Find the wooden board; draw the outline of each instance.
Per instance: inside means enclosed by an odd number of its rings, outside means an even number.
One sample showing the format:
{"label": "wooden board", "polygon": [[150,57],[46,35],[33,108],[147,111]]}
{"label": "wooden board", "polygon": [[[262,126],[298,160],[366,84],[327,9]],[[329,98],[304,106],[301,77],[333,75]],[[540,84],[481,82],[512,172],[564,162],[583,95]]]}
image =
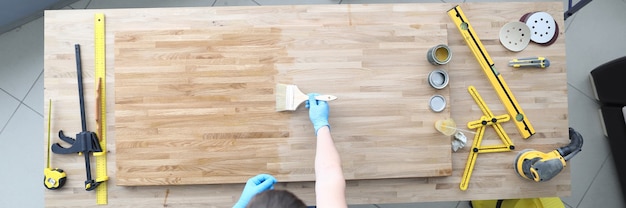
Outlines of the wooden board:
{"label": "wooden board", "polygon": [[449,139],[434,128],[435,120],[449,118],[449,109],[439,113],[431,111],[427,102],[434,94],[441,94],[448,98],[449,89],[437,90],[428,84],[427,77],[429,72],[437,68],[429,63],[425,57],[426,51],[437,43],[447,44],[446,26],[442,24],[418,25],[404,23],[385,25],[338,25],[330,27],[315,26],[326,17],[321,13],[321,21],[302,21],[300,26],[244,27],[218,27],[207,30],[164,30],[119,32],[115,33],[116,123],[117,171],[118,185],[202,184],[241,183],[260,172],[272,174],[280,181],[314,181],[315,135],[304,104],[295,112],[275,112],[275,83],[294,83],[305,92],[316,92],[337,95],[339,99],[330,103],[331,110],[330,119],[332,133],[342,159],[345,179],[363,179],[446,176],[451,174],[451,152]]}
{"label": "wooden board", "polygon": [[[447,24],[448,42],[453,52],[453,58],[446,68],[450,74],[451,114],[460,126],[469,121],[477,119],[482,114],[467,92],[467,85],[475,85],[495,115],[505,113],[504,109],[458,31],[445,12],[457,4],[425,4],[412,4],[334,5],[313,5],[246,7],[128,9],[76,10],[46,11],[44,34],[44,101],[53,98],[52,131],[64,130],[69,134],[80,132],[80,117],[78,105],[73,44],[78,43],[82,45],[88,128],[95,128],[95,87],[92,70],[93,58],[93,15],[98,12],[105,13],[107,20],[107,64],[108,108],[109,192],[109,207],[232,207],[239,197],[243,188],[242,184],[119,187],[116,176],[116,134],[114,114],[114,67],[114,34],[120,31],[177,30],[202,29],[214,21],[233,26],[259,25],[270,26],[278,22],[298,25],[300,18],[315,18],[315,12],[338,13],[348,10],[354,11],[350,17],[343,15],[333,15],[332,20],[337,24],[384,24],[395,24],[385,18],[391,15],[404,16],[414,24]],[[564,7],[562,2],[511,2],[460,4],[489,53],[537,131],[536,135],[527,140],[521,139],[513,125],[506,123],[502,125],[515,144],[517,149],[509,153],[480,154],[467,191],[459,191],[459,183],[469,150],[465,148],[452,154],[452,175],[447,177],[403,178],[395,179],[347,180],[346,196],[348,204],[371,204],[525,198],[549,197],[554,196],[563,197],[571,195],[571,163],[553,180],[542,183],[535,183],[524,180],[513,172],[512,162],[519,151],[528,147],[547,152],[567,143],[568,112],[566,75],[565,36],[562,29],[555,44],[546,47],[531,43],[524,51],[516,53],[507,51],[498,41],[498,31],[506,23],[518,20],[525,12],[544,11],[555,17],[562,16]],[[52,154],[52,166],[64,169],[68,175],[68,181],[63,189],[45,192],[46,207],[80,207],[95,205],[95,192],[84,191],[85,168],[82,156]],[[510,59],[542,55],[550,58],[551,66],[547,69],[516,70],[505,66]],[[275,187],[293,192],[309,205],[315,205],[314,182],[279,182]],[[560,27],[564,25],[562,18],[555,18]],[[46,133],[42,131],[42,139],[46,142]],[[52,142],[63,142],[54,136]],[[487,139],[495,133],[488,131]]]}

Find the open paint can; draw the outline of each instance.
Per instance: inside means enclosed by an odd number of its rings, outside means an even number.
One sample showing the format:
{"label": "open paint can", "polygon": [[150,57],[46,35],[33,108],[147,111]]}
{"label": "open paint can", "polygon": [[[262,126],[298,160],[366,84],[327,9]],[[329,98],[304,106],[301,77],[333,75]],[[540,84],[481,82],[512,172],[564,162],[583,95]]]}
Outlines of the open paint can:
{"label": "open paint can", "polygon": [[428,50],[427,55],[427,59],[431,64],[436,65],[442,65],[447,63],[450,61],[452,54],[450,49],[447,45],[443,44],[439,44],[439,45],[433,47]]}
{"label": "open paint can", "polygon": [[447,72],[441,69],[435,69],[429,73],[428,78],[429,83],[433,88],[437,89],[441,89],[445,88],[448,84],[449,80],[449,76]]}

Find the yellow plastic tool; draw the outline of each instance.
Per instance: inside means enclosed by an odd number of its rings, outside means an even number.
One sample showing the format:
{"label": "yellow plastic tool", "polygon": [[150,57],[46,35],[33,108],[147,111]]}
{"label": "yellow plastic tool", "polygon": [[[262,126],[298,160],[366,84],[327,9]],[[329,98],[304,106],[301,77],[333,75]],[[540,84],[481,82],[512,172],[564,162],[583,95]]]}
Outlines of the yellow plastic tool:
{"label": "yellow plastic tool", "polygon": [[106,56],[105,21],[104,14],[100,13],[96,13],[94,20],[94,29],[95,37],[94,41],[95,47],[95,80],[98,98],[97,99],[97,119],[98,129],[97,133],[100,140],[99,142],[103,152],[98,152],[94,153],[96,160],[96,182],[101,182],[99,186],[96,189],[96,203],[100,205],[108,204],[108,190],[106,181],[108,180],[107,169],[107,160],[106,155],[107,151],[106,144],[106,63]]}
{"label": "yellow plastic tool", "polygon": [[49,100],[48,117],[48,131],[47,135],[48,141],[46,145],[48,150],[47,155],[47,165],[44,171],[44,185],[47,189],[54,190],[58,189],[63,187],[66,181],[66,173],[62,169],[56,168],[51,168],[50,165],[50,146],[49,148],[50,142],[51,120],[52,104],[52,100]]}
{"label": "yellow plastic tool", "polygon": [[457,6],[449,10],[447,13],[459,30],[464,39],[485,73],[507,111],[511,117],[521,136],[526,139],[535,134],[535,130],[526,116],[504,80],[501,75],[496,69],[492,60],[466,17],[458,4]]}
{"label": "yellow plastic tool", "polygon": [[544,57],[531,57],[529,58],[524,58],[514,59],[510,61],[509,62],[509,66],[516,68],[525,67],[530,67],[545,68],[550,66],[550,61]]}
{"label": "yellow plastic tool", "polygon": [[[484,115],[478,120],[468,122],[468,128],[473,129],[477,129],[467,161],[460,185],[461,190],[467,190],[472,173],[478,154],[482,153],[507,152],[513,150],[514,146],[512,141],[505,132],[500,123],[505,122],[510,120],[510,117],[506,114],[498,116],[494,116],[482,98],[478,93],[474,86],[469,86],[468,89],[469,93],[478,105]],[[492,126],[503,143],[500,145],[491,145],[481,146],[482,139],[487,126]]]}
{"label": "yellow plastic tool", "polygon": [[559,197],[552,197],[548,198],[533,198],[517,199],[495,200],[470,201],[473,208],[492,208],[496,207],[505,208],[565,208],[565,206]]}

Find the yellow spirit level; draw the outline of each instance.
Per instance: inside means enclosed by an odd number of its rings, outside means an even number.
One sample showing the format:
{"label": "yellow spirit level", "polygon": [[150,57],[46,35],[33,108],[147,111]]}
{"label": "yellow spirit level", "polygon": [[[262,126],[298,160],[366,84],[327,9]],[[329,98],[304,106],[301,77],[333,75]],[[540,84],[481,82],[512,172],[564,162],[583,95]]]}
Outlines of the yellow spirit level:
{"label": "yellow spirit level", "polygon": [[447,13],[459,30],[464,39],[485,73],[501,101],[504,105],[507,111],[512,118],[514,123],[522,137],[526,139],[536,133],[534,129],[504,80],[501,75],[496,69],[492,60],[466,17],[458,4],[457,6],[449,10]]}

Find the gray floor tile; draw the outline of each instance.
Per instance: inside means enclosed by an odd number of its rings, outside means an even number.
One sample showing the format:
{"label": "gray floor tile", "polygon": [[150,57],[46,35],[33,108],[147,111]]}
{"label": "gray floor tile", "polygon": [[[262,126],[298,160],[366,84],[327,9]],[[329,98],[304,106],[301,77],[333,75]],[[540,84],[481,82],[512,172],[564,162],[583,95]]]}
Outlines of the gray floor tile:
{"label": "gray floor tile", "polygon": [[42,137],[44,132],[43,125],[43,118],[27,108],[20,106],[12,120],[8,124],[6,129],[0,135],[0,140],[4,144],[0,146],[0,162],[3,166],[2,169],[11,171],[0,171],[0,183],[4,187],[0,189],[0,204],[3,207],[44,207],[44,202],[43,193],[44,189],[43,184],[44,153],[43,149],[44,145]]}
{"label": "gray floor tile", "polygon": [[23,99],[43,68],[43,18],[39,18],[16,29],[0,35],[0,61],[0,87],[19,99]]}
{"label": "gray floor tile", "polygon": [[457,201],[451,201],[449,202],[435,202],[415,203],[409,203],[389,204],[378,204],[378,207],[383,208],[456,208],[459,202]]}
{"label": "gray floor tile", "polygon": [[594,177],[598,172],[603,161],[609,156],[610,152],[607,139],[603,134],[600,123],[600,118],[598,112],[598,105],[592,100],[580,92],[575,90],[568,90],[569,116],[569,125],[580,132],[584,139],[584,143],[582,151],[569,161],[572,180],[571,196],[562,198],[563,201],[571,205],[575,205],[579,203],[588,187],[590,186]]}
{"label": "gray floor tile", "polygon": [[573,207],[566,203],[564,203],[565,207],[566,208],[575,208]]}
{"label": "gray floor tile", "polygon": [[[2,90],[0,90],[0,133],[1,133],[3,129],[17,108],[20,103],[19,100],[16,99]],[[1,139],[0,142],[4,142]]]}
{"label": "gray floor tile", "polygon": [[43,112],[44,106],[43,108],[44,100],[43,102],[44,94],[44,82],[43,71],[41,71],[41,72],[34,84],[31,88],[23,102],[26,106],[32,110],[33,110],[41,116],[43,117]]}
{"label": "gray floor tile", "polygon": [[350,205],[347,207],[352,208],[377,208],[376,206],[369,204],[360,204],[358,205]]}
{"label": "gray floor tile", "polygon": [[568,82],[588,96],[593,98],[593,93],[590,86],[589,77],[589,72],[598,66],[609,61],[619,57],[625,56],[626,41],[622,40],[626,31],[626,27],[620,26],[626,17],[626,13],[622,12],[626,9],[626,2],[619,0],[607,0],[603,1],[593,1],[567,20],[572,19],[571,25],[567,26],[566,35],[567,70]]}
{"label": "gray floor tile", "polygon": [[459,201],[459,202],[456,208],[471,208],[470,203],[469,201]]}
{"label": "gray floor tile", "polygon": [[[90,0],[79,0],[72,4],[66,7],[70,7],[70,9],[86,9],[89,4],[90,6]],[[93,0],[92,1],[93,3]]]}
{"label": "gray floor tile", "polygon": [[217,0],[214,5],[215,6],[258,6],[257,2],[250,0]]}
{"label": "gray floor tile", "polygon": [[626,207],[626,204],[622,198],[622,193],[619,182],[615,181],[619,178],[618,177],[613,160],[611,156],[609,156],[601,168],[599,173],[592,184],[582,200],[578,206],[579,208],[588,207]]}

